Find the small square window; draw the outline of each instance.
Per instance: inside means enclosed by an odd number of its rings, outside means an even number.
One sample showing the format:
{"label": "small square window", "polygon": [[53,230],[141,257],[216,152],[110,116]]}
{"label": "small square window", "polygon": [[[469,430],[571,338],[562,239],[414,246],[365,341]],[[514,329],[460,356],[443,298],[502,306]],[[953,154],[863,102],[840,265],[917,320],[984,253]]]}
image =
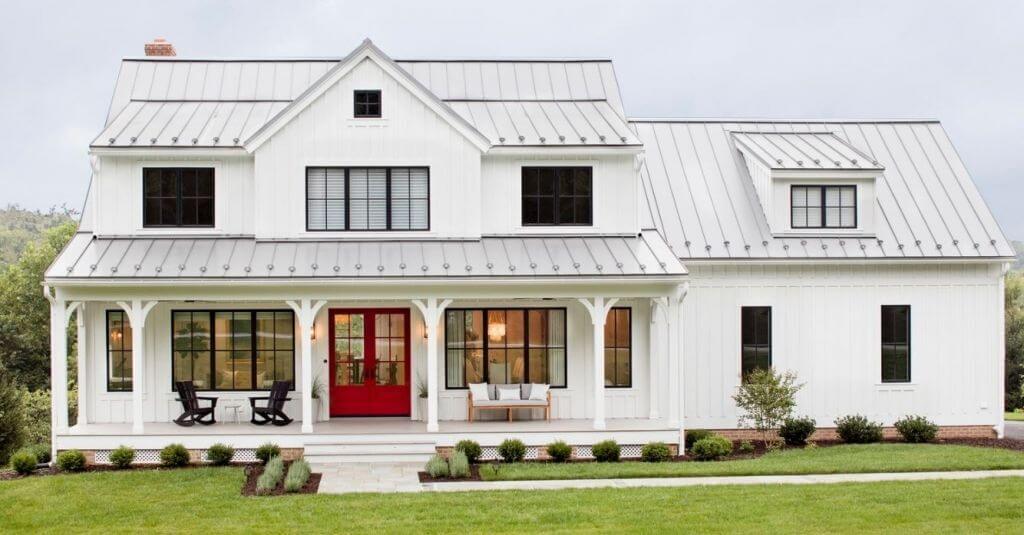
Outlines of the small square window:
{"label": "small square window", "polygon": [[356,90],[354,93],[354,118],[381,118],[381,90]]}

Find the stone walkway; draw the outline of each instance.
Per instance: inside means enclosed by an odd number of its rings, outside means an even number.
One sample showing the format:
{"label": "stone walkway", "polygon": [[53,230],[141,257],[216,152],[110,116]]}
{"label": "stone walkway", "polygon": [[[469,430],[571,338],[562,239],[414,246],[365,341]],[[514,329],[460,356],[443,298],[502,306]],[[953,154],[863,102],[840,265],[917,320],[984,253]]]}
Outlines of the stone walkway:
{"label": "stone walkway", "polygon": [[809,475],[751,476],[599,479],[533,481],[507,481],[485,482],[476,481],[420,484],[416,473],[422,469],[419,463],[370,464],[345,464],[313,466],[313,471],[323,473],[319,493],[394,492],[419,492],[423,491],[444,492],[511,490],[542,490],[600,488],[679,487],[726,485],[809,484],[868,482],[982,479],[1000,477],[1024,477],[1024,470],[1000,470],[978,471],[843,474]]}

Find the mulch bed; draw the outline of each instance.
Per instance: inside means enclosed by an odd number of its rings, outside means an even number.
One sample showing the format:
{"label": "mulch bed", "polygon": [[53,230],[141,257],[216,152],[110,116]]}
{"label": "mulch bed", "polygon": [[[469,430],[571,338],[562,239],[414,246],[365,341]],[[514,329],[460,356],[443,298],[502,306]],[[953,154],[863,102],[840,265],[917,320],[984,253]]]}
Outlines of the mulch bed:
{"label": "mulch bed", "polygon": [[470,466],[470,476],[466,478],[451,478],[449,477],[435,478],[426,472],[422,471],[418,472],[419,482],[424,483],[453,482],[458,481],[482,481],[479,471],[480,467],[479,465],[474,464]]}
{"label": "mulch bed", "polygon": [[[295,493],[286,493],[284,489],[284,477],[269,494],[261,494],[257,493],[257,481],[259,477],[263,472],[264,466],[260,464],[254,465],[248,465],[245,469],[246,479],[242,487],[241,492],[242,496],[257,496],[293,494],[316,494],[318,490],[322,475],[319,473],[311,473],[310,477],[305,486]],[[285,461],[285,474],[290,465],[292,461]]]}
{"label": "mulch bed", "polygon": [[[76,472],[63,472],[51,466],[43,466],[37,469],[28,475],[22,476],[13,470],[7,469],[0,469],[0,481],[19,479],[31,477],[61,475],[65,475],[89,472],[111,472],[118,471],[122,472],[133,471],[166,470],[177,470],[201,468],[213,466],[208,464],[191,464],[184,467],[172,468],[164,467],[158,464],[141,464],[122,469],[109,464],[99,465],[86,465],[82,471]],[[249,466],[253,463],[231,463],[231,466]]]}

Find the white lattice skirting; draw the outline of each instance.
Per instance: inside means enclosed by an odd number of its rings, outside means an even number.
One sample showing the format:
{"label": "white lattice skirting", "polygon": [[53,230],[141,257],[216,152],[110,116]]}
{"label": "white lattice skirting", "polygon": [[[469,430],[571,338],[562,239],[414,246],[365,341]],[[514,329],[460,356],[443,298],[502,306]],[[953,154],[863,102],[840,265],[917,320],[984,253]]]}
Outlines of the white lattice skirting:
{"label": "white lattice skirting", "polygon": [[[135,451],[135,458],[132,464],[158,464],[160,461],[160,450],[156,449],[141,449]],[[231,462],[246,463],[256,462],[255,449],[251,448],[234,449],[234,456]],[[95,450],[95,464],[110,464],[110,454],[115,450]],[[206,456],[206,450],[199,450],[201,453],[201,458],[205,460]]]}
{"label": "white lattice skirting", "polygon": [[[640,458],[643,444],[630,444],[628,445],[620,445],[620,458]],[[483,446],[480,460],[486,461],[497,460],[501,459],[497,446]],[[593,459],[592,447],[588,445],[575,446],[575,453],[574,457],[580,459]],[[526,446],[525,460],[535,460],[540,458],[540,454],[544,446]]]}

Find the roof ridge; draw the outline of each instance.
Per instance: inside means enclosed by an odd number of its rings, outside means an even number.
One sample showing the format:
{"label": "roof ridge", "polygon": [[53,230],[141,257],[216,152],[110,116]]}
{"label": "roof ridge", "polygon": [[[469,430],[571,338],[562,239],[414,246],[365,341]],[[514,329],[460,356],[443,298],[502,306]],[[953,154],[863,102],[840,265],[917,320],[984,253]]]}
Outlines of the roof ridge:
{"label": "roof ridge", "polygon": [[830,123],[847,124],[900,124],[911,123],[915,124],[928,123],[940,123],[940,119],[930,118],[867,118],[863,119],[847,118],[699,118],[667,117],[627,117],[627,121],[631,123],[736,123],[801,124],[826,124]]}
{"label": "roof ridge", "polygon": [[[340,62],[345,57],[317,56],[304,57],[300,56],[292,57],[203,57],[167,56],[124,56],[121,61],[148,62]],[[496,57],[492,58],[418,58],[392,59],[397,63],[613,63],[611,58],[532,58]]]}

